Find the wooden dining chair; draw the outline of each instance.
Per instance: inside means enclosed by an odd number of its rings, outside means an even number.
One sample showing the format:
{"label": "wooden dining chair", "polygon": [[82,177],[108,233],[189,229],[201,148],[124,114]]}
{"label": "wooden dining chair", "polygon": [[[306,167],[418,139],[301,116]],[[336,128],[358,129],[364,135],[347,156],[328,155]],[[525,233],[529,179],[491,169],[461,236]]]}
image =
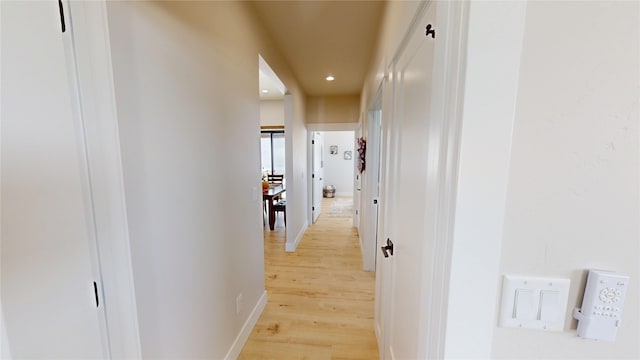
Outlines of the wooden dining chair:
{"label": "wooden dining chair", "polygon": [[[283,184],[284,176],[283,174],[267,174],[267,179],[269,183],[269,184],[276,185],[281,185]],[[274,198],[274,201],[278,201],[282,199],[282,198],[283,197],[279,196]]]}
{"label": "wooden dining chair", "polygon": [[286,226],[286,200],[281,200],[274,204],[274,209],[275,215],[276,217],[278,212],[283,212],[284,218],[285,228]]}
{"label": "wooden dining chair", "polygon": [[267,177],[268,182],[271,184],[281,184],[283,183],[284,175],[282,174],[268,174]]}

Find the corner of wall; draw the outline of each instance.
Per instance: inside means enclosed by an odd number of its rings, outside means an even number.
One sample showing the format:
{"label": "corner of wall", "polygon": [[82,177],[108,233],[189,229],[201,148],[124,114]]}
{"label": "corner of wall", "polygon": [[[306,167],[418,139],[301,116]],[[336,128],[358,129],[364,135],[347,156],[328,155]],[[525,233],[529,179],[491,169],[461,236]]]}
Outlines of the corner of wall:
{"label": "corner of wall", "polygon": [[224,359],[227,360],[237,359],[258,320],[260,317],[266,305],[267,301],[267,292],[265,289],[262,295],[257,302],[252,311],[250,315],[244,324],[226,355]]}
{"label": "corner of wall", "polygon": [[295,249],[296,251],[298,245],[302,239],[308,227],[308,221],[305,220],[305,221],[302,227],[296,237],[293,241],[289,241],[289,239],[287,239],[285,246],[285,251],[288,252],[295,252]]}

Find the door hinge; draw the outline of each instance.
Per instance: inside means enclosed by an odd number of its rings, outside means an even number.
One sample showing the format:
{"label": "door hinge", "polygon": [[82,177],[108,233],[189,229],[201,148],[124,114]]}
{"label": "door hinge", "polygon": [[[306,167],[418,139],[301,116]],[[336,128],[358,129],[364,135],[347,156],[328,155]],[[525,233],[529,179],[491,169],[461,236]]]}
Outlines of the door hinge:
{"label": "door hinge", "polygon": [[96,306],[97,307],[99,307],[99,299],[97,283],[94,281],[93,283],[94,291]]}
{"label": "door hinge", "polygon": [[61,25],[61,31],[64,33],[66,30],[65,18],[64,13],[63,5],[62,0],[58,0],[59,10]]}
{"label": "door hinge", "polygon": [[315,143],[314,139],[313,141],[312,139],[312,145],[316,144]]}
{"label": "door hinge", "polygon": [[315,211],[315,207],[312,207],[312,211]]}
{"label": "door hinge", "polygon": [[312,179],[315,178],[315,174],[312,174]]}

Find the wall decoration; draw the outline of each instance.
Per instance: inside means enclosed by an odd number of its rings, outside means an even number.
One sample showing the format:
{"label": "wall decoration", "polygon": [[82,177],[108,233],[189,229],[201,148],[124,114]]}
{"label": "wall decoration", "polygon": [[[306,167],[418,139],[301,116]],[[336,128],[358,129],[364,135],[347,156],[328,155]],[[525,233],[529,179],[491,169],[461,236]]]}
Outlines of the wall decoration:
{"label": "wall decoration", "polygon": [[330,154],[334,155],[337,154],[338,154],[338,147],[337,145],[334,145],[330,146]]}
{"label": "wall decoration", "polygon": [[366,141],[363,137],[359,137],[361,138],[358,138],[358,150],[357,150],[359,154],[358,159],[358,169],[360,173],[364,172],[365,168],[366,142]]}
{"label": "wall decoration", "polygon": [[345,161],[346,160],[352,160],[352,151],[344,151],[343,156]]}

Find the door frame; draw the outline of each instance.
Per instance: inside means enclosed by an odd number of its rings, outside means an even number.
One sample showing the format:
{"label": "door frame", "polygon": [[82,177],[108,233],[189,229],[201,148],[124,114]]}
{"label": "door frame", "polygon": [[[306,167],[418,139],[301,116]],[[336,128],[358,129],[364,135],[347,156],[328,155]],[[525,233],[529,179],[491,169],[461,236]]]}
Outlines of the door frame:
{"label": "door frame", "polygon": [[389,226],[393,216],[389,209],[393,200],[389,194],[392,190],[393,180],[388,175],[393,169],[396,150],[391,150],[396,142],[391,138],[393,134],[390,130],[394,122],[392,100],[393,102],[392,87],[393,83],[389,74],[392,70],[388,70],[381,80],[377,88],[378,89],[371,99],[369,108],[379,106],[381,111],[380,136],[379,202],[377,231],[378,239],[375,249],[376,265],[375,269],[376,279],[374,313],[374,330],[378,343],[380,358],[385,359],[385,350],[388,346],[389,340],[389,331],[385,330],[391,316],[393,296],[390,296],[393,291],[391,279],[392,266],[383,262],[381,252],[376,251],[382,246],[383,239],[390,238]]}
{"label": "door frame", "polygon": [[[312,163],[311,170],[311,192],[312,196],[311,209],[312,213],[311,224],[316,222],[320,214],[321,210],[324,169],[324,158],[323,154],[324,148],[324,136],[318,131],[313,131],[308,133],[311,135],[311,159]],[[316,209],[316,204],[319,207]]]}
{"label": "door frame", "polygon": [[[337,123],[307,124],[307,173],[310,174],[313,172],[313,160],[311,140],[313,132],[318,131],[357,131],[360,123],[353,123]],[[310,175],[307,177],[308,185],[308,190],[307,194],[308,204],[313,204],[312,182],[313,180]],[[313,225],[313,216],[311,206],[308,206],[307,215],[308,223]]]}
{"label": "door frame", "polygon": [[366,137],[367,141],[366,148],[366,168],[364,174],[361,174],[361,188],[364,192],[361,191],[361,217],[359,234],[361,237],[361,246],[363,265],[364,271],[376,271],[377,249],[381,242],[378,238],[381,208],[381,198],[380,183],[382,176],[382,115],[383,111],[382,104],[382,84],[380,84],[377,91],[372,97],[369,103],[366,120]]}

